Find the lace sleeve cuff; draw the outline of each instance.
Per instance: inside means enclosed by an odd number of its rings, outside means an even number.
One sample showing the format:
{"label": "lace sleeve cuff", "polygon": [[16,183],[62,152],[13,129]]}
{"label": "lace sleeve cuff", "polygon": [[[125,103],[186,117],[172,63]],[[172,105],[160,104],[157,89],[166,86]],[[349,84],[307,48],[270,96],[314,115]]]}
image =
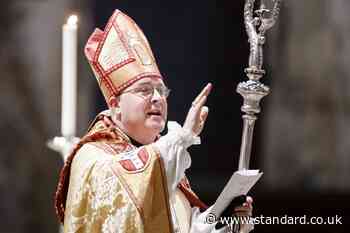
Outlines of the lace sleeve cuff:
{"label": "lace sleeve cuff", "polygon": [[197,145],[201,144],[201,141],[199,136],[197,136],[191,132],[189,131],[191,130],[183,129],[177,122],[173,121],[169,121],[168,124],[168,129],[170,134],[175,134],[181,141],[185,148],[187,148],[192,145]]}

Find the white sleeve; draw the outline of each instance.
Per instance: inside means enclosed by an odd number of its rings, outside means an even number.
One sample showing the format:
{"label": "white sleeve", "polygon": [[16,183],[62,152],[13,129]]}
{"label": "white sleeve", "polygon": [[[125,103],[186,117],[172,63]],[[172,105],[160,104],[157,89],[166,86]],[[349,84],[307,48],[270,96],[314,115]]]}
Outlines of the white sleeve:
{"label": "white sleeve", "polygon": [[210,212],[212,207],[209,208],[205,211],[201,213],[198,207],[193,207],[192,210],[191,225],[190,232],[188,233],[226,233],[230,232],[229,228],[226,226],[219,229],[215,229],[215,226],[217,222],[218,221],[210,222],[209,217],[207,220],[207,216]]}
{"label": "white sleeve", "polygon": [[161,158],[163,159],[165,168],[169,193],[171,195],[175,192],[176,188],[180,181],[185,175],[185,170],[190,167],[191,163],[191,159],[189,154],[187,150],[188,147],[194,144],[200,144],[200,138],[189,131],[182,128],[178,123],[173,121],[168,121],[168,133],[153,144],[159,150]]}

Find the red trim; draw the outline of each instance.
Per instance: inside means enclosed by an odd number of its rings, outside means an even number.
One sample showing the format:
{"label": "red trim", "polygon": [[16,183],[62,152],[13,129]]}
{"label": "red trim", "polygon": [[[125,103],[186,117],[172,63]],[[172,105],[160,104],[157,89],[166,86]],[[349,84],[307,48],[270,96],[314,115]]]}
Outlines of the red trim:
{"label": "red trim", "polygon": [[120,29],[116,23],[117,18],[119,14],[123,14],[119,11],[113,15],[105,28],[105,35],[106,35],[103,41],[103,45],[109,33],[112,29],[116,29],[115,30],[118,35],[118,37],[121,41],[125,50],[127,51],[129,58],[119,63],[114,65],[110,68],[104,71],[103,70],[104,76],[105,76],[122,67],[125,65],[135,61],[137,60],[133,57],[133,54],[129,47],[125,38],[122,31]]}
{"label": "red trim", "polygon": [[[121,31],[119,26],[116,23],[117,15],[108,29],[108,33],[113,27],[115,29],[118,35],[118,36],[122,43],[125,50],[127,51],[129,58],[122,62],[114,65],[109,69],[103,72],[107,75],[120,68],[125,65],[130,63],[136,61],[136,60],[133,55],[134,55],[131,50],[124,36],[122,31]],[[120,11],[118,14],[121,13]]]}
{"label": "red trim", "polygon": [[[133,56],[133,54],[130,49],[124,37],[123,33],[120,29],[116,23],[117,18],[119,15],[120,14],[125,15],[118,10],[116,10],[108,22],[106,26],[104,31],[104,35],[102,43],[104,45],[105,42],[109,33],[112,29],[112,28],[115,29],[118,35],[118,36],[122,43],[125,50],[127,51],[129,58],[124,61],[123,61],[120,63],[116,64],[109,69],[105,71],[103,71],[104,75],[107,75],[117,69],[127,64],[136,60]],[[98,51],[99,53],[101,49],[102,51],[103,46],[101,46]]]}
{"label": "red trim", "polygon": [[103,68],[97,63],[99,62],[92,62],[93,66],[96,69],[94,70],[98,73],[100,80],[101,78],[101,83],[103,82],[107,89],[110,93],[111,97],[112,95],[117,93],[113,87],[114,87],[113,84],[111,84],[107,78],[103,75],[103,71],[101,69]]}
{"label": "red trim", "polygon": [[85,46],[84,51],[87,58],[89,62],[95,61],[94,60],[95,54],[95,48],[97,48],[100,42],[103,37],[103,34],[104,32],[98,28],[95,28],[94,32],[92,34],[89,38],[87,43]]}
{"label": "red trim", "polygon": [[158,78],[162,79],[162,77],[159,73],[151,72],[145,72],[140,74],[139,74],[134,77],[121,85],[117,88],[117,93],[121,92],[121,91],[134,83],[139,80],[143,78],[150,77]]}
{"label": "red trim", "polygon": [[93,64],[95,65],[96,69],[100,76],[104,81],[107,88],[110,92],[111,94],[115,94],[117,93],[113,84],[107,77],[106,79],[106,75],[101,66],[98,62],[98,58],[104,45],[110,30],[114,20],[120,12],[119,10],[116,10],[111,17],[108,22],[104,30],[104,34],[103,35],[102,40],[99,44],[96,50],[95,57],[94,55],[94,60]]}
{"label": "red trim", "polygon": [[125,169],[128,171],[135,171],[136,169],[136,168],[132,162],[132,161],[128,159],[126,160],[120,160],[119,162],[123,167]]}
{"label": "red trim", "polygon": [[178,187],[183,193],[186,197],[192,206],[196,206],[200,208],[201,211],[205,210],[209,207],[203,202],[202,202],[188,186],[190,184],[185,184],[182,182],[180,182],[178,186]]}
{"label": "red trim", "polygon": [[122,67],[126,65],[135,61],[137,60],[134,58],[129,58],[125,60],[120,63],[114,65],[109,69],[106,71],[104,71],[105,76],[106,76]]}
{"label": "red trim", "polygon": [[145,165],[147,162],[149,158],[149,156],[145,148],[144,147],[140,149],[138,153],[138,156],[143,163]]}

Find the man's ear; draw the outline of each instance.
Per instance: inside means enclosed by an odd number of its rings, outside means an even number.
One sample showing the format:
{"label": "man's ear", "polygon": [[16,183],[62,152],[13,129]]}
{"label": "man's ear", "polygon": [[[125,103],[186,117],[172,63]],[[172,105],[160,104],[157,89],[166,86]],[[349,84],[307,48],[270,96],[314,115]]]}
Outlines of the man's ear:
{"label": "man's ear", "polygon": [[114,96],[110,97],[110,98],[108,102],[111,112],[112,118],[112,120],[116,122],[116,121],[120,120],[121,116],[121,114],[119,102],[119,98]]}

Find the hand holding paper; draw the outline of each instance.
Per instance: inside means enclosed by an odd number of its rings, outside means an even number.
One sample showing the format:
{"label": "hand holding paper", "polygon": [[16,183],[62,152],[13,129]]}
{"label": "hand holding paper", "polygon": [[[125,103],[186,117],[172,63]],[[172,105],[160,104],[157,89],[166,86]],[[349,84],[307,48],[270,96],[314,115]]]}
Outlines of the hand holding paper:
{"label": "hand holding paper", "polygon": [[263,173],[258,170],[242,170],[234,172],[230,179],[214,204],[210,214],[214,214],[218,218],[221,214],[234,198],[242,195],[246,195],[248,192],[260,178]]}

